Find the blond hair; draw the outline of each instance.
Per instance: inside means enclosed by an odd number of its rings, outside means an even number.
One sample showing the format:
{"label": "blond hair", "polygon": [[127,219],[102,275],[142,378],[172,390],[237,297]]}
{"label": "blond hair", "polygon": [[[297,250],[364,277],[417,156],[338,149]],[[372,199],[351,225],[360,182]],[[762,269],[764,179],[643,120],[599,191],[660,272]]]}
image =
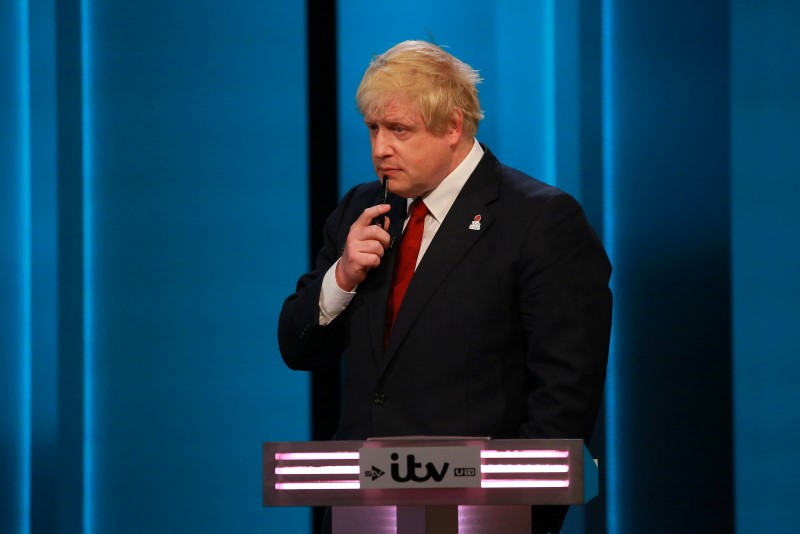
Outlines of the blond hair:
{"label": "blond hair", "polygon": [[483,114],[478,97],[477,85],[481,80],[477,71],[434,44],[422,41],[406,41],[396,45],[384,53],[373,58],[363,77],[356,94],[357,107],[364,117],[376,116],[391,97],[401,96],[417,102],[427,129],[437,135],[442,135],[447,131],[454,109],[460,109],[463,114],[463,133],[468,138],[474,137]]}

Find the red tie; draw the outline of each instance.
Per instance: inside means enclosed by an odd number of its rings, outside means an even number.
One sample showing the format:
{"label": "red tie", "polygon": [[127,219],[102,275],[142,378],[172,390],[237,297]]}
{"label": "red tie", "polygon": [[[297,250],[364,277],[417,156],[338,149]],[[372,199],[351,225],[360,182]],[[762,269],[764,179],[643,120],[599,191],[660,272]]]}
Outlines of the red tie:
{"label": "red tie", "polygon": [[423,201],[418,198],[411,204],[409,220],[404,231],[397,254],[392,286],[388,300],[384,342],[388,343],[389,334],[411,279],[414,273],[421,245],[425,218],[429,212]]}

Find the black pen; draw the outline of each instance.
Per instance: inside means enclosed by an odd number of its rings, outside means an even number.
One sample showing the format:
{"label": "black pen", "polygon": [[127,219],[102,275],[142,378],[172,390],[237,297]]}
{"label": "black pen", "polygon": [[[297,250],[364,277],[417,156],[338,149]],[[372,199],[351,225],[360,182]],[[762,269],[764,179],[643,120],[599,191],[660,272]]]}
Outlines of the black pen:
{"label": "black pen", "polygon": [[[384,175],[382,183],[382,191],[381,204],[387,204],[388,200],[388,175]],[[378,216],[374,224],[384,227],[385,217],[384,213],[383,215]]]}

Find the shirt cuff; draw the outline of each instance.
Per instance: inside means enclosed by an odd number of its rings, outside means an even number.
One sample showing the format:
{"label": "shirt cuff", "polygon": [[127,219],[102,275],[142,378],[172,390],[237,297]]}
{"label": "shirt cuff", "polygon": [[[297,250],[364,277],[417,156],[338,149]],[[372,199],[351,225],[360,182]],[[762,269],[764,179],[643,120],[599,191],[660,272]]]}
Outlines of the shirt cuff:
{"label": "shirt cuff", "polygon": [[320,326],[325,326],[334,320],[337,316],[343,312],[352,300],[355,295],[355,288],[349,292],[342,289],[337,285],[335,273],[339,260],[337,260],[329,269],[324,276],[319,300],[319,322]]}

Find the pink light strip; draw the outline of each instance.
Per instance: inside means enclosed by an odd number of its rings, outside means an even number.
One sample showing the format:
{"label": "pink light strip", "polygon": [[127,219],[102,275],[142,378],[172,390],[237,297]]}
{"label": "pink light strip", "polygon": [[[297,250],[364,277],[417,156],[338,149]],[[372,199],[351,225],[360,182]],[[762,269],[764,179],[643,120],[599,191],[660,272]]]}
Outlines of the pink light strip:
{"label": "pink light strip", "polygon": [[568,451],[562,450],[506,450],[502,451],[494,450],[481,450],[481,458],[567,458],[569,455]]}
{"label": "pink light strip", "polygon": [[294,452],[292,453],[275,453],[275,459],[278,460],[359,460],[359,452]]}
{"label": "pink light strip", "polygon": [[359,466],[355,465],[346,465],[342,466],[299,466],[275,467],[275,473],[279,475],[294,475],[317,474],[359,474]]}
{"label": "pink light strip", "polygon": [[566,465],[557,465],[537,464],[535,465],[484,465],[480,468],[482,473],[565,473],[569,471],[569,467]]}
{"label": "pink light strip", "polygon": [[292,482],[276,483],[275,486],[276,490],[355,490],[360,489],[360,482],[337,481],[333,482]]}
{"label": "pink light strip", "polygon": [[564,488],[569,487],[569,480],[481,480],[481,488]]}

